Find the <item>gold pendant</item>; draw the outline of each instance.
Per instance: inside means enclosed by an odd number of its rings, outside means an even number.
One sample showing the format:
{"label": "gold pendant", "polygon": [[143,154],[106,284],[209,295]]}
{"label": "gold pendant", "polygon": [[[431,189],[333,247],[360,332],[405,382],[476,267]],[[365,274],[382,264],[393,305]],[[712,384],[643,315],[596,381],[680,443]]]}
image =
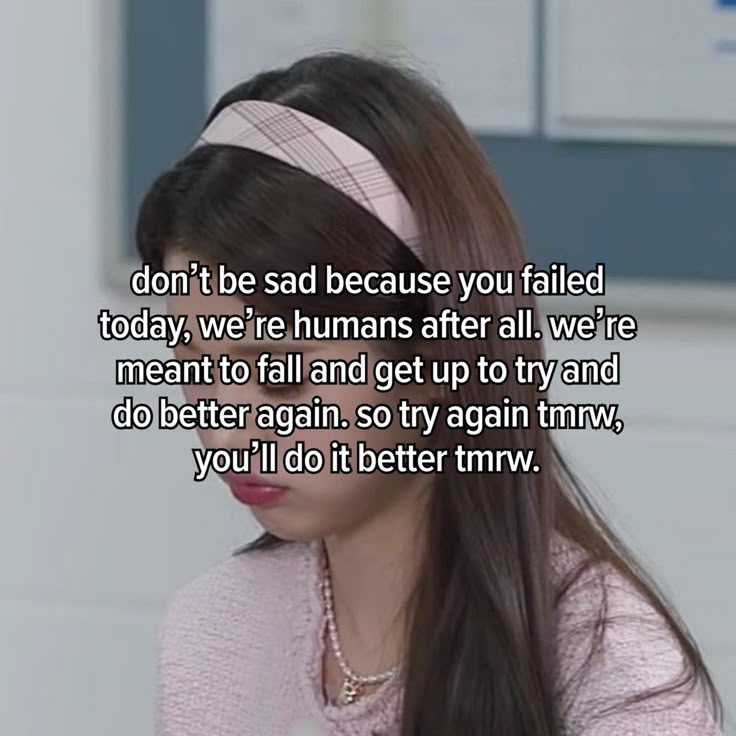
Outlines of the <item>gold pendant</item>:
{"label": "gold pendant", "polygon": [[340,697],[342,702],[347,705],[352,704],[360,695],[360,683],[350,678],[346,678],[343,683]]}

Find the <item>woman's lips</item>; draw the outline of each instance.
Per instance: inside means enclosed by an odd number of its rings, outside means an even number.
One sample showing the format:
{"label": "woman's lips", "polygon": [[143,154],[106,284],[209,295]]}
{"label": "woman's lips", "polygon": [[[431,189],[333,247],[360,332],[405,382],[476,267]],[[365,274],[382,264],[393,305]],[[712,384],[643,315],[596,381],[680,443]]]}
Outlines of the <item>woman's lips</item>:
{"label": "woman's lips", "polygon": [[276,504],[283,496],[287,490],[286,487],[275,485],[265,477],[254,474],[247,474],[225,473],[223,478],[230,488],[233,495],[238,501],[246,505],[264,507]]}

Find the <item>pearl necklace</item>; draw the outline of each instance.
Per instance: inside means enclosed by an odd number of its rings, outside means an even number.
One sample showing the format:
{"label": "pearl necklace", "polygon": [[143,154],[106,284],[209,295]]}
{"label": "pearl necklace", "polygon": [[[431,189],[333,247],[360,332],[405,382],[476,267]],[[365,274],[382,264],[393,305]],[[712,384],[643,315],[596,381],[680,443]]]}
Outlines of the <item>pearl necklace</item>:
{"label": "pearl necklace", "polygon": [[393,677],[400,667],[396,666],[379,674],[364,676],[359,675],[349,667],[343,654],[336,626],[332,590],[329,574],[326,570],[322,584],[328,632],[334,654],[344,678],[339,699],[342,704],[348,705],[356,701],[361,695],[363,686],[384,683]]}

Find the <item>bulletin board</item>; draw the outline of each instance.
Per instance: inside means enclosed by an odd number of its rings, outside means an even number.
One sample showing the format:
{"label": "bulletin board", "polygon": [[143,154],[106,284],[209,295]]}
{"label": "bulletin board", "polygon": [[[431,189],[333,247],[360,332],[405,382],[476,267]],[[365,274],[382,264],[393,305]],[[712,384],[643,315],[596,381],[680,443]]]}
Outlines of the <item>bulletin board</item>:
{"label": "bulletin board", "polygon": [[736,0],[702,0],[698,3],[668,0],[545,0],[545,40],[546,98],[545,125],[548,135],[563,138],[736,145]]}

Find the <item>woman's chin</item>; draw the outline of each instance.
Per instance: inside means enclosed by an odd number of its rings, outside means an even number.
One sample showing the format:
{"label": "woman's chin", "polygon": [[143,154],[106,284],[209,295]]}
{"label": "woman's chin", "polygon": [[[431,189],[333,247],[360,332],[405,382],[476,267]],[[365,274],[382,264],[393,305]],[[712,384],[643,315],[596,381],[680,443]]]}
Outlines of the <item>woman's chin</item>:
{"label": "woman's chin", "polygon": [[289,542],[300,542],[304,543],[325,537],[325,531],[317,524],[311,523],[302,515],[291,510],[273,508],[267,509],[253,507],[252,512],[256,520],[263,529],[282,540]]}

